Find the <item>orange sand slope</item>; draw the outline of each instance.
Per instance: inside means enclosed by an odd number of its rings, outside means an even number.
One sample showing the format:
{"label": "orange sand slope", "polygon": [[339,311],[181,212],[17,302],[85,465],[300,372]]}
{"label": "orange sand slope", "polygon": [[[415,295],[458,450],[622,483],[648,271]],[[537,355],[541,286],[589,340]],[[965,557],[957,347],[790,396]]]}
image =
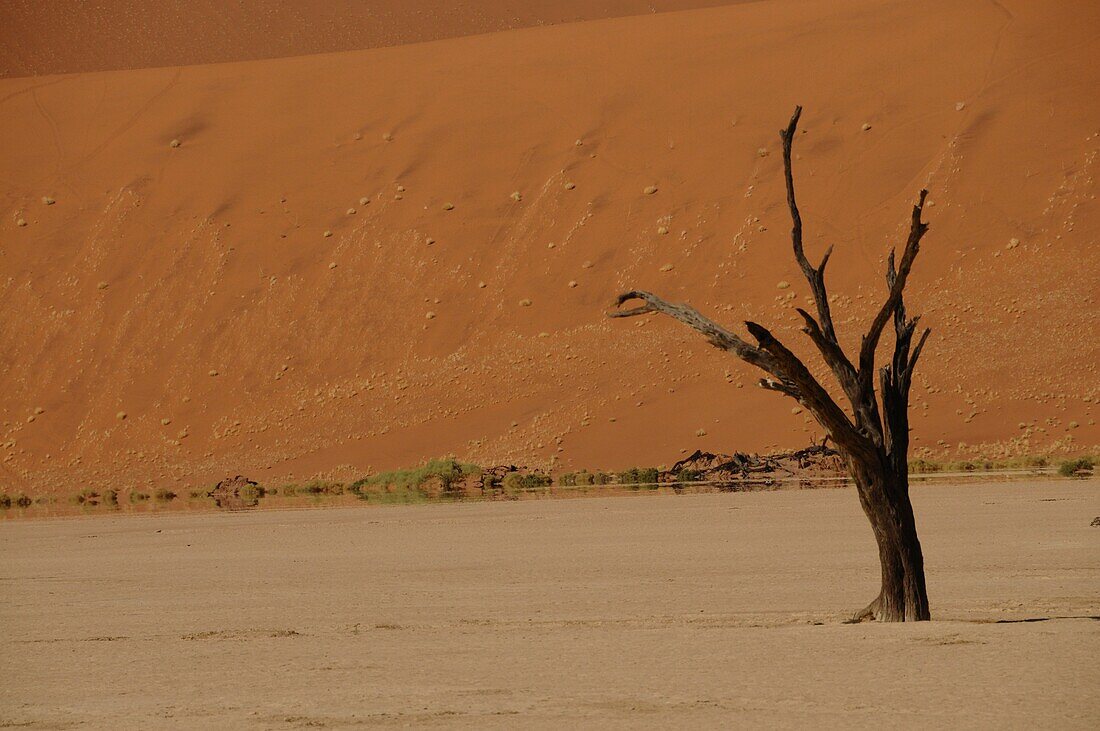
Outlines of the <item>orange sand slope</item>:
{"label": "orange sand slope", "polygon": [[752,0],[483,0],[458,4],[450,0],[310,0],[276,3],[265,0],[112,0],[108,3],[81,1],[44,3],[39,0],[6,0],[0,7],[0,77],[170,66],[283,57],[388,46],[557,23],[730,4]]}
{"label": "orange sand slope", "polygon": [[900,243],[917,189],[930,188],[929,231],[907,302],[934,329],[914,389],[914,448],[919,454],[1072,451],[1098,443],[1098,265],[1095,163],[1100,148],[1096,3],[765,2],[528,29],[387,48],[288,59],[0,80],[0,354],[0,489],[72,490],[75,486],[193,484],[239,471],[269,483],[318,473],[350,475],[447,453],[478,461],[609,468],[674,461],[685,447],[724,450],[803,445],[820,430],[783,398],[752,387],[757,374],[667,320],[608,321],[601,313],[616,292],[635,285],[688,301],[732,326],[754,318],[809,355],[794,309],[808,294],[790,254],[777,134],[796,102],[806,106],[795,164],[811,259],[835,243],[830,276],[838,325],[852,344],[883,292],[882,268],[887,247]]}

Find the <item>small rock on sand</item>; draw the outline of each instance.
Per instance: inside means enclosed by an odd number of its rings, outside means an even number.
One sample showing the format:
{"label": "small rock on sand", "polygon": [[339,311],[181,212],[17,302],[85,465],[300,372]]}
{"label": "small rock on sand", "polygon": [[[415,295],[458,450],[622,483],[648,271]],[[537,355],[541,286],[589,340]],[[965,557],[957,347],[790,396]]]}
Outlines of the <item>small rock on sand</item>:
{"label": "small rock on sand", "polygon": [[865,123],[861,126],[862,131],[868,131],[871,129],[871,125],[869,123]]}
{"label": "small rock on sand", "polygon": [[962,111],[965,107],[966,106],[964,102],[957,102],[955,105],[955,110],[958,111]]}
{"label": "small rock on sand", "polygon": [[45,195],[42,199],[43,204],[48,206],[52,205],[56,202],[54,198]]}
{"label": "small rock on sand", "polygon": [[522,201],[522,195],[520,191],[513,191],[510,196],[513,201],[518,202]]}
{"label": "small rock on sand", "polygon": [[657,229],[657,233],[660,235],[666,235],[669,233],[669,229],[667,227],[663,226],[659,226]]}
{"label": "small rock on sand", "polygon": [[109,283],[105,281],[102,281],[97,284],[97,288],[101,290],[105,290],[109,287]]}
{"label": "small rock on sand", "polygon": [[127,417],[127,413],[123,411],[119,411],[116,415],[116,418],[120,420],[125,420]]}
{"label": "small rock on sand", "polygon": [[524,298],[519,301],[519,305],[523,307],[529,307],[533,304],[531,299]]}
{"label": "small rock on sand", "polygon": [[643,190],[644,195],[652,195],[656,193],[658,189],[656,185],[648,185]]}
{"label": "small rock on sand", "polygon": [[181,141],[178,139],[172,139],[168,145],[172,148],[179,148],[181,145]]}
{"label": "small rock on sand", "polygon": [[430,311],[425,314],[426,319],[430,320],[435,319],[436,315],[434,312]]}
{"label": "small rock on sand", "polygon": [[368,205],[370,203],[370,199],[367,197],[361,197],[359,200],[359,205],[362,206]]}
{"label": "small rock on sand", "polygon": [[766,148],[760,147],[762,148],[758,148],[757,153],[759,157],[765,157],[769,155],[769,150]]}
{"label": "small rock on sand", "polygon": [[332,237],[333,233],[331,230],[325,230],[322,237],[327,238]]}
{"label": "small rock on sand", "polygon": [[448,202],[443,204],[443,209],[447,211],[452,211],[455,207],[453,203]]}
{"label": "small rock on sand", "polygon": [[664,265],[660,267],[660,271],[663,272],[668,272],[673,270],[674,266],[673,265],[669,263]]}
{"label": "small rock on sand", "polygon": [[572,190],[576,187],[575,183],[571,182],[568,182],[564,184],[564,188],[567,190]]}
{"label": "small rock on sand", "polygon": [[24,218],[20,218],[16,220],[16,225],[19,227],[25,227],[27,226],[27,222]]}
{"label": "small rock on sand", "polygon": [[790,283],[784,280],[777,283],[777,289],[784,290],[790,288]]}

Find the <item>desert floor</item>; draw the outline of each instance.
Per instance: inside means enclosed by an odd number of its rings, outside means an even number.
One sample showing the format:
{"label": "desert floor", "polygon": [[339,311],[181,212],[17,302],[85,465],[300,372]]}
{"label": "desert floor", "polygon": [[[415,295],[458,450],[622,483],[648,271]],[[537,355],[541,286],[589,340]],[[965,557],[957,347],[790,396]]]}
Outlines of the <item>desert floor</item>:
{"label": "desert floor", "polygon": [[5,630],[0,648],[0,725],[36,728],[267,728],[383,726],[528,727],[679,727],[760,726],[1093,728],[1100,709],[1100,529],[1089,525],[1100,509],[1095,480],[914,487],[936,622],[903,626],[841,624],[842,617],[872,599],[878,577],[873,541],[851,489],[266,512],[8,522],[0,526],[0,619]]}

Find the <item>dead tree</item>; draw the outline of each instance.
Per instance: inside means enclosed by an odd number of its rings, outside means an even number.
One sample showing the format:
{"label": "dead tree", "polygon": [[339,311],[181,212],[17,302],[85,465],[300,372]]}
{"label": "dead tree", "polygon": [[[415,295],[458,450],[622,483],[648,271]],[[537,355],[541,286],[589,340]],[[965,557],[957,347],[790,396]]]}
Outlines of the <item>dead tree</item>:
{"label": "dead tree", "polygon": [[[791,163],[791,147],[802,109],[797,107],[787,127],[781,132],[787,201],[793,223],[792,240],[794,255],[809,285],[816,307],[816,317],[801,308],[797,310],[804,322],[803,332],[808,336],[835,377],[849,404],[847,411],[836,402],[802,362],[765,327],[750,321],[744,325],[757,344],[752,344],[686,305],[670,303],[646,291],[629,291],[618,296],[611,317],[630,317],[654,313],[666,314],[700,332],[714,345],[767,373],[759,382],[760,387],[787,395],[807,409],[828,434],[843,457],[877,541],[881,568],[881,591],[873,602],[854,616],[854,620],[915,621],[930,619],[922,554],[909,495],[907,454],[909,442],[908,403],[912,374],[930,331],[926,328],[914,344],[913,339],[919,317],[907,318],[902,294],[927,226],[921,219],[927,191],[922,190],[912,211],[908,237],[899,262],[890,253],[886,271],[887,295],[862,339],[857,359],[854,363],[841,347],[835,331],[825,281],[825,270],[833,247],[825,251],[820,264],[815,268],[804,254],[801,217],[796,204]],[[876,396],[875,360],[881,334],[892,320],[895,342],[892,360],[879,370]],[[622,304],[639,300],[642,305],[622,310]]]}

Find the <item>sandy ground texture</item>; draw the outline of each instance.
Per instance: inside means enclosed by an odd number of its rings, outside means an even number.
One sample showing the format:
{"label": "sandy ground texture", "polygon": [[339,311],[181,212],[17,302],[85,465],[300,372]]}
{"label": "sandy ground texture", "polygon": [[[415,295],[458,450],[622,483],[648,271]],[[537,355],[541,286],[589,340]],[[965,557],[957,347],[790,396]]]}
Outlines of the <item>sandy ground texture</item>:
{"label": "sandy ground texture", "polygon": [[[575,22],[340,52],[246,61],[234,53],[311,53],[315,37],[343,43],[325,18],[349,3],[284,3],[312,16],[299,37],[291,9],[223,18],[210,10],[226,3],[157,1],[167,10],[126,19],[129,3],[0,3],[26,20],[0,25],[20,58],[130,59],[165,67],[0,79],[0,404],[0,492],[60,496],[85,488],[191,490],[240,473],[269,486],[319,476],[346,480],[448,454],[479,464],[609,470],[674,463],[684,450],[761,452],[802,447],[823,435],[804,410],[754,386],[759,374],[668,319],[612,320],[603,315],[617,293],[638,287],[693,305],[733,329],[757,320],[805,357],[812,351],[796,310],[810,294],[791,253],[778,132],[798,102],[805,107],[793,160],[809,258],[817,263],[830,244],[831,308],[844,346],[854,348],[883,296],[886,252],[903,242],[916,193],[927,186],[929,231],[906,292],[906,305],[933,330],[913,386],[913,456],[1039,454],[1100,449],[1099,253],[1096,173],[1100,144],[1099,2],[776,0],[733,4],[682,0],[655,3],[607,2],[534,3],[525,16],[512,0],[455,4],[450,14],[412,13],[382,24],[407,40],[431,38],[432,28],[491,30],[577,14]],[[125,39],[137,36],[152,55],[131,54]],[[118,30],[104,40],[92,29],[105,22]]]}
{"label": "sandy ground texture", "polygon": [[851,489],[236,514],[32,521],[0,525],[2,656],[0,723],[32,728],[269,728],[385,726],[670,728],[687,727],[1093,728],[1100,709],[1100,529],[1088,525],[1100,511],[1096,482],[1054,482],[914,487],[936,621],[913,625],[841,625],[840,618],[870,600],[878,579],[873,540]]}

